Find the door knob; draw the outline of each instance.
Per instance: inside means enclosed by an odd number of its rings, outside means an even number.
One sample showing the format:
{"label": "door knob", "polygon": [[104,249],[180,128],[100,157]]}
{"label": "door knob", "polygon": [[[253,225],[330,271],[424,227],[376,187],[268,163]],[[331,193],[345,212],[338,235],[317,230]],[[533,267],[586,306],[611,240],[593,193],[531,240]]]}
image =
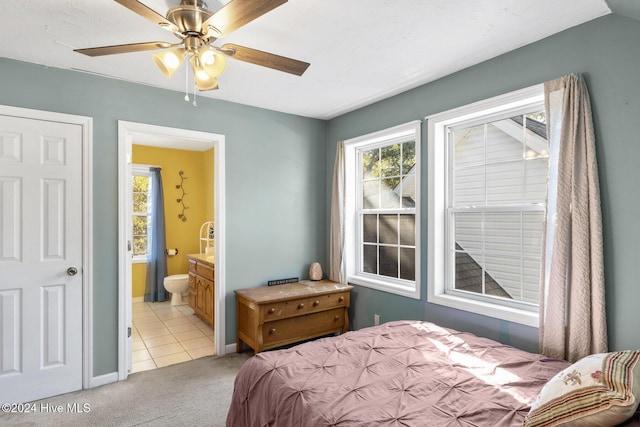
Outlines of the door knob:
{"label": "door knob", "polygon": [[78,269],[75,267],[69,267],[67,270],[67,274],[70,276],[74,276],[78,273]]}

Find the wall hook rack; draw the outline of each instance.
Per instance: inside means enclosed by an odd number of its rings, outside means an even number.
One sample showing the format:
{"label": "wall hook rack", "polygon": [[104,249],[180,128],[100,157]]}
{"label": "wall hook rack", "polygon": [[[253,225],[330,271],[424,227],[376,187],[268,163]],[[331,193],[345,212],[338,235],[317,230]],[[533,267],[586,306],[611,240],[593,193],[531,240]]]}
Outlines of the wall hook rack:
{"label": "wall hook rack", "polygon": [[187,194],[184,188],[184,181],[188,178],[184,176],[184,172],[182,170],[178,172],[181,180],[180,183],[176,185],[176,189],[183,191],[181,195],[176,201],[182,205],[182,212],[177,216],[184,222],[186,222],[187,218],[185,214],[185,210],[190,209],[184,204],[184,199]]}

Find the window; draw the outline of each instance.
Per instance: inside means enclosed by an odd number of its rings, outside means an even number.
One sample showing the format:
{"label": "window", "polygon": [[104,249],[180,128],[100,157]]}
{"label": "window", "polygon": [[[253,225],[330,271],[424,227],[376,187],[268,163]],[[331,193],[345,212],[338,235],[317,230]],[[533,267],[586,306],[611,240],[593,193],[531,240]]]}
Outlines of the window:
{"label": "window", "polygon": [[346,183],[346,208],[345,239],[347,250],[347,280],[352,283],[419,299],[419,220],[419,180],[420,122],[413,122],[382,131],[345,141]]}
{"label": "window", "polygon": [[152,182],[150,178],[150,171],[148,167],[139,165],[132,165],[132,212],[133,262],[147,262],[148,245],[150,242],[150,230],[152,206],[151,188]]}
{"label": "window", "polygon": [[537,327],[544,222],[546,209],[547,179],[549,167],[549,148],[547,144],[543,86],[537,86],[429,117],[429,258],[428,301],[477,313]]}

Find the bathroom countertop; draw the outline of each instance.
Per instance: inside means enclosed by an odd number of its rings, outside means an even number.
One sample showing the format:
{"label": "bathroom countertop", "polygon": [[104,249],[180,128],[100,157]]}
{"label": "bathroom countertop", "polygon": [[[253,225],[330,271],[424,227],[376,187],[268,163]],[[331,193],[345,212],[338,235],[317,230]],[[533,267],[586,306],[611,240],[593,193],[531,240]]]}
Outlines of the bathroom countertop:
{"label": "bathroom countertop", "polygon": [[214,257],[213,255],[201,254],[187,254],[187,258],[191,258],[199,261],[209,265],[213,268],[215,264],[214,261]]}

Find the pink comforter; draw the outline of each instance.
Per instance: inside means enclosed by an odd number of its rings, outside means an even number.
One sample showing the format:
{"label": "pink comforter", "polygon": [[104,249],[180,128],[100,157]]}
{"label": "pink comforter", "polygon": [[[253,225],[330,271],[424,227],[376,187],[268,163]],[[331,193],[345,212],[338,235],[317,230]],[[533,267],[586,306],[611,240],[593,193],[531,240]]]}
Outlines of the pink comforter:
{"label": "pink comforter", "polygon": [[520,426],[531,404],[546,381],[569,364],[564,361],[554,360],[506,346],[491,340],[417,321],[397,321],[303,344],[286,350],[260,353],[246,362],[237,376],[231,405],[226,422],[228,427],[261,426],[430,426],[472,426],[485,427]]}

